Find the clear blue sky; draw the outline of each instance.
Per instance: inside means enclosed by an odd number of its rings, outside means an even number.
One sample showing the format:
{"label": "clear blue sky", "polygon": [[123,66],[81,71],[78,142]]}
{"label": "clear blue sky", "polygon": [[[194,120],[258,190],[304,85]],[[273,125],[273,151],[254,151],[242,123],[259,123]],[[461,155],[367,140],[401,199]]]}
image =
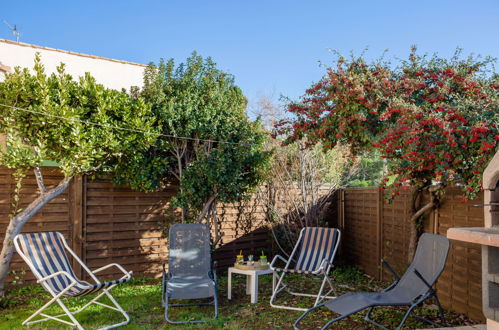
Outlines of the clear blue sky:
{"label": "clear blue sky", "polygon": [[[416,44],[422,52],[436,52],[444,56],[451,56],[458,45],[466,52],[499,57],[499,0],[437,0],[429,1],[425,0],[303,1],[279,0],[227,1],[215,0],[195,1],[183,0],[143,1],[26,1],[4,0],[1,5],[0,18],[18,26],[22,33],[20,41],[51,47],[142,63],[170,57],[183,61],[194,49],[204,56],[211,56],[221,68],[235,75],[237,84],[241,87],[250,100],[255,100],[259,94],[281,94],[294,98],[299,97],[312,81],[319,80],[324,71],[317,62],[331,63],[333,58],[327,48],[332,48],[346,54],[351,51],[359,53],[367,46],[369,57],[379,57],[386,48],[394,56],[407,56],[411,44]],[[3,23],[0,27],[0,38],[13,39],[10,31]]]}

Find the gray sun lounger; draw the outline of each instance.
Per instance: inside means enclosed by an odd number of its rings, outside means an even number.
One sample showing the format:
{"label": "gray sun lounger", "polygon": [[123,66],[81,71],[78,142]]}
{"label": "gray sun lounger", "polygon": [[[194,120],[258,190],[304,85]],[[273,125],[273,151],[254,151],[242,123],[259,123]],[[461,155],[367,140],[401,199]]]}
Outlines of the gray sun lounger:
{"label": "gray sun lounger", "polygon": [[[163,265],[162,298],[162,302],[165,309],[165,319],[172,324],[199,323],[207,322],[207,320],[174,321],[170,319],[168,312],[169,307],[191,306],[202,305],[214,305],[215,311],[214,319],[218,317],[218,306],[217,283],[215,270],[211,263],[210,240],[210,230],[208,226],[203,224],[176,224],[170,227],[169,236],[169,250],[168,273]],[[214,297],[211,302],[171,304],[169,299],[201,299]]]}
{"label": "gray sun lounger", "polygon": [[[298,325],[303,318],[311,312],[324,306],[340,315],[324,325],[323,330],[335,322],[368,308],[365,320],[383,329],[387,328],[371,319],[371,313],[376,306],[408,306],[409,308],[397,328],[400,330],[414,309],[428,299],[433,298],[437,304],[442,322],[445,326],[445,320],[443,310],[433,286],[444,269],[450,244],[449,240],[445,236],[425,233],[421,237],[412,263],[401,278],[397,274],[383,259],[382,262],[395,277],[395,281],[382,292],[364,293],[349,293],[312,308],[303,313],[294,323],[294,328],[299,329]],[[419,319],[436,326],[441,326],[432,321],[415,315]]]}

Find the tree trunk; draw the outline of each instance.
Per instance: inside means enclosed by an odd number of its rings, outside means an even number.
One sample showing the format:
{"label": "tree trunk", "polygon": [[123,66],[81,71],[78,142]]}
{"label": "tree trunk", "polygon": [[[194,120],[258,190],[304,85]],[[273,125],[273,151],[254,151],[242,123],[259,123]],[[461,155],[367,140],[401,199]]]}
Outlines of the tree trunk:
{"label": "tree trunk", "polygon": [[202,210],[198,216],[198,223],[201,223],[202,221],[207,215],[211,208],[212,204],[215,200],[217,196],[217,194],[213,194],[215,195],[210,196],[205,202]]}
{"label": "tree trunk", "polygon": [[413,213],[409,221],[410,229],[408,252],[408,263],[411,263],[414,257],[417,246],[417,244],[420,234],[418,227],[420,223],[420,218],[424,216],[428,212],[438,207],[439,201],[440,192],[444,187],[439,185],[437,186],[430,186],[427,190],[430,192],[430,201],[423,206],[419,206],[420,201],[422,197],[423,192],[425,189],[419,189],[413,194],[412,203],[412,211]]}
{"label": "tree trunk", "polygon": [[[213,220],[215,235],[212,245],[215,247],[217,245],[221,238],[220,230],[219,226],[216,211],[217,213],[216,206],[216,198],[218,194],[214,194],[208,198],[205,202],[202,210],[198,216],[198,223],[201,223],[204,218],[207,217],[207,224],[210,225],[210,218]],[[210,215],[211,212],[211,217]]]}
{"label": "tree trunk", "polygon": [[43,192],[23,210],[12,218],[11,219],[5,234],[2,249],[0,253],[0,297],[3,297],[5,293],[5,283],[14,249],[13,240],[21,231],[23,227],[39,210],[53,199],[66,190],[70,183],[72,178],[64,178],[55,188],[47,190]]}
{"label": "tree trunk", "polygon": [[[183,168],[184,168],[182,160],[183,160],[186,153],[187,143],[185,140],[181,140],[181,145],[175,143],[179,142],[173,139],[172,143],[175,147],[170,151],[172,155],[176,158],[177,162],[177,166],[176,170],[170,170],[174,177],[175,176],[178,181],[179,187],[179,191],[182,192],[181,184],[183,179]],[[185,207],[182,207],[180,211],[181,211],[181,221],[183,224],[186,220],[187,211]],[[185,163],[188,164],[187,160]]]}
{"label": "tree trunk", "polygon": [[213,202],[212,205],[211,209],[213,222],[214,226],[215,235],[213,245],[213,247],[216,247],[220,241],[223,235],[220,232],[220,228],[217,216],[217,209],[216,202]]}
{"label": "tree trunk", "polygon": [[[181,194],[182,192],[182,185],[181,185],[183,177],[183,171],[182,163],[180,155],[178,158],[177,156],[178,170],[178,174],[179,190]],[[183,224],[186,220],[186,210],[183,206],[181,209],[181,221]]]}

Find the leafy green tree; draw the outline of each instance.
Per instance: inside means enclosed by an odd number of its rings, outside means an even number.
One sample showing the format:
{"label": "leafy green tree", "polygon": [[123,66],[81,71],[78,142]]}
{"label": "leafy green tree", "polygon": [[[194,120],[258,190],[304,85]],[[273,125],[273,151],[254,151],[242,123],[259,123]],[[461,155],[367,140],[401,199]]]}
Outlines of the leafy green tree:
{"label": "leafy green tree", "polygon": [[132,188],[148,191],[156,190],[175,180],[179,185],[179,190],[173,204],[181,208],[181,221],[202,221],[209,214],[215,214],[216,202],[233,202],[245,198],[264,177],[270,154],[264,151],[265,133],[258,122],[250,122],[245,113],[247,101],[240,88],[235,85],[233,76],[221,71],[210,58],[204,59],[193,52],[186,62],[176,66],[172,59],[166,62],[160,61],[159,65],[151,64],[145,72],[144,87],[138,94],[144,97],[152,106],[153,112],[157,120],[155,124],[163,134],[152,147],[145,151],[133,162],[118,164],[121,169],[114,178],[116,182],[130,184]]}
{"label": "leafy green tree", "polygon": [[[147,134],[140,133],[136,130],[151,131],[150,109],[142,99],[134,99],[124,92],[107,89],[97,83],[88,73],[77,81],[65,73],[63,64],[59,65],[57,74],[46,75],[39,56],[35,58],[34,73],[18,67],[0,83],[0,134],[5,134],[7,146],[0,151],[0,165],[15,169],[17,184],[14,193],[14,206],[17,206],[23,177],[30,171],[34,171],[38,185],[38,195],[25,209],[15,208],[12,212],[0,255],[0,296],[4,295],[4,285],[13,251],[13,240],[32,216],[69,186],[73,177],[83,174],[108,173],[113,172],[115,160],[124,159],[133,160],[138,150],[147,148],[156,138],[155,133]],[[45,187],[41,167],[47,160],[57,163],[64,176],[56,187]],[[98,123],[93,126],[87,122]],[[111,125],[119,129],[110,129]]]}

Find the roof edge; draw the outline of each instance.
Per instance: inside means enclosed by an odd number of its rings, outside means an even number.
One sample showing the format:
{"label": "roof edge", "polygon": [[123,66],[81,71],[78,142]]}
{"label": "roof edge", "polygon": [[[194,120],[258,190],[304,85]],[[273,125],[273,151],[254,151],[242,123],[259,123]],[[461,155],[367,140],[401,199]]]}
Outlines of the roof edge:
{"label": "roof edge", "polygon": [[42,46],[31,44],[21,42],[17,42],[5,39],[0,39],[0,43],[4,43],[9,44],[25,47],[59,52],[88,58],[104,60],[117,63],[125,64],[134,65],[142,67],[147,67],[147,65],[138,63],[121,60],[114,59],[93,55],[64,50],[60,49]]}

